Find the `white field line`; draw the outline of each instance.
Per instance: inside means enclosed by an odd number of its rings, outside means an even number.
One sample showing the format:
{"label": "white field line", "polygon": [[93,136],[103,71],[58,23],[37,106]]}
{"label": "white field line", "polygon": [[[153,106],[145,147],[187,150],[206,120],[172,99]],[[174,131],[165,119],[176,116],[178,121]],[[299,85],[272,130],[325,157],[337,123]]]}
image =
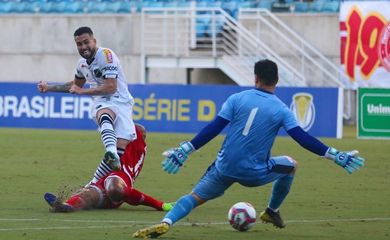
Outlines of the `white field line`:
{"label": "white field line", "polygon": [[[122,225],[114,225],[106,226],[108,225],[96,226],[69,226],[47,227],[30,227],[8,228],[0,228],[0,232],[10,231],[43,230],[62,230],[85,229],[97,229],[118,228],[122,228],[129,227],[129,225],[138,226],[154,224],[157,222],[145,221],[136,221],[114,220],[95,220],[67,219],[50,219],[28,218],[0,218],[0,222],[62,222],[95,223],[119,223]],[[390,217],[378,217],[374,218],[358,218],[336,219],[313,219],[289,220],[285,221],[286,223],[293,224],[320,223],[325,222],[362,222],[385,221],[390,221]],[[201,226],[220,225],[224,225],[229,223],[225,222],[218,222],[184,223],[180,222],[174,225],[185,226]]]}

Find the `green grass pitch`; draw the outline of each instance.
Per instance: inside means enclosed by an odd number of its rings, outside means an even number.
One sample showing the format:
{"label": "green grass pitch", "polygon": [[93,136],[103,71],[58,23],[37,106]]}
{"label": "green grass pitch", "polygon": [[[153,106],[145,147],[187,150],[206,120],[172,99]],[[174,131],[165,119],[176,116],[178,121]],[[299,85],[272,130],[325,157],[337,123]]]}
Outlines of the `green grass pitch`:
{"label": "green grass pitch", "polygon": [[[298,172],[290,194],[281,208],[281,212],[287,224],[286,229],[280,230],[259,222],[250,231],[242,233],[234,230],[227,223],[227,213],[230,206],[239,201],[248,201],[254,205],[258,213],[266,206],[270,192],[270,185],[254,188],[245,188],[235,184],[221,198],[211,201],[195,210],[171,229],[162,239],[210,240],[221,239],[280,239],[297,240],[312,239],[373,240],[390,239],[390,141],[380,140],[356,140],[353,127],[346,127],[344,140],[322,139],[325,143],[343,150],[358,149],[366,159],[366,167],[360,171],[350,175],[336,165],[301,148],[291,138],[278,138],[274,145],[273,155],[289,155],[299,162]],[[16,129],[4,129],[0,130],[0,239],[51,239],[65,240],[90,239],[132,239],[131,235],[136,229],[159,221],[165,214],[143,206],[124,206],[116,210],[96,210],[65,214],[50,213],[42,195],[48,191],[57,193],[65,189],[70,189],[86,184],[90,179],[104,152],[97,131],[67,131]],[[135,185],[140,190],[162,200],[172,201],[189,192],[208,166],[214,159],[223,138],[219,137],[191,156],[182,170],[176,175],[168,175],[161,170],[161,152],[192,136],[183,134],[166,134],[150,133],[147,138],[148,146],[148,153],[144,167]]]}

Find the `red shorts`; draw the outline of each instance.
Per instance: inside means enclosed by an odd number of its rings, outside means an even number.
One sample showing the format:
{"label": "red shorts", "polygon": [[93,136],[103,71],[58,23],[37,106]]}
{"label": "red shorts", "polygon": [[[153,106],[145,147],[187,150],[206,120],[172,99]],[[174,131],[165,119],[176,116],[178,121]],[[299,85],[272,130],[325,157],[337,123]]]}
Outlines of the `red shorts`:
{"label": "red shorts", "polygon": [[105,183],[106,179],[114,177],[118,177],[123,180],[126,185],[126,188],[132,188],[132,183],[130,179],[124,172],[120,171],[114,171],[107,176],[101,179],[96,183],[91,185],[96,187],[100,192],[101,196],[99,207],[105,209],[113,209],[117,208],[122,205],[123,202],[112,202],[108,197],[105,190]]}

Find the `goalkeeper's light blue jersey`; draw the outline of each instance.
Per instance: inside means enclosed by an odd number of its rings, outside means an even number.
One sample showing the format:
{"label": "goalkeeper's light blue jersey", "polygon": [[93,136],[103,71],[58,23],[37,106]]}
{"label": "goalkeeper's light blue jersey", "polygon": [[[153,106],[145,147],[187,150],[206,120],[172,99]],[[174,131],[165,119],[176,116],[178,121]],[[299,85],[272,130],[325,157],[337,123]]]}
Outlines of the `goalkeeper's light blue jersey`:
{"label": "goalkeeper's light blue jersey", "polygon": [[221,110],[217,115],[230,121],[228,131],[223,144],[217,156],[216,165],[217,169],[224,175],[241,179],[250,179],[258,177],[260,170],[267,167],[267,163],[270,157],[270,151],[280,128],[282,127],[287,131],[298,126],[297,122],[294,115],[290,109],[277,97],[274,94],[256,89],[252,89],[231,95],[223,105]]}

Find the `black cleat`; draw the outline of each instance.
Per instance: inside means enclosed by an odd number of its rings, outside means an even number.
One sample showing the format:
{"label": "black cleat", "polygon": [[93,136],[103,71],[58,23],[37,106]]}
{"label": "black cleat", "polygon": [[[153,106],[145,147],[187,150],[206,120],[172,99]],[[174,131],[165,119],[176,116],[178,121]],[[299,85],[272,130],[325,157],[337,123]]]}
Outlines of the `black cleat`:
{"label": "black cleat", "polygon": [[121,169],[121,164],[119,158],[119,156],[110,151],[107,151],[104,156],[103,161],[114,170],[117,171]]}
{"label": "black cleat", "polygon": [[280,215],[280,213],[279,211],[275,212],[271,210],[271,209],[267,207],[260,215],[260,219],[265,223],[272,223],[275,227],[280,228],[285,228],[286,225],[284,223]]}

